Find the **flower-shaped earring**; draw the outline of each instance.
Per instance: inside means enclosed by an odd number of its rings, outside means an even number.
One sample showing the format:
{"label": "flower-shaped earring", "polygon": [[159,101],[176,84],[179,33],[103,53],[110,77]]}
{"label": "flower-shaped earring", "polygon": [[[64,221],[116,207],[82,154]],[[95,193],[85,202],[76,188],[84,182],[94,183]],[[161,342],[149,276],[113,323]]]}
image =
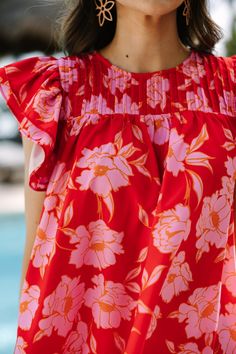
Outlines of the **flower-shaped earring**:
{"label": "flower-shaped earring", "polygon": [[98,10],[98,14],[97,15],[99,20],[99,24],[101,28],[106,20],[113,21],[112,15],[110,11],[113,7],[115,5],[115,1],[113,0],[94,0],[96,6],[96,10]]}
{"label": "flower-shaped earring", "polygon": [[185,5],[183,13],[183,16],[187,17],[186,18],[186,25],[188,26],[190,21],[191,11],[191,7],[190,0],[186,0],[184,1]]}

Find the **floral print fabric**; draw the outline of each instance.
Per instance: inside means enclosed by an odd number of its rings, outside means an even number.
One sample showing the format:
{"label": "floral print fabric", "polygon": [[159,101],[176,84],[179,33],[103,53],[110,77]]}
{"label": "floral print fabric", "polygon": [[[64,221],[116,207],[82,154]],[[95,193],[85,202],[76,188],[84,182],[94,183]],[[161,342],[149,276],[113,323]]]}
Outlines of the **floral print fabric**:
{"label": "floral print fabric", "polygon": [[56,57],[32,57],[9,65],[0,69],[0,87],[3,95],[19,122],[19,131],[35,142],[30,159],[29,184],[32,189],[46,193],[43,207],[20,300],[15,354],[76,354],[119,354],[215,353],[236,354],[236,241],[234,225],[234,193],[236,174],[236,56],[225,58],[192,50],[188,58],[174,68],[148,73],[128,72],[111,63],[96,51],[76,56]]}

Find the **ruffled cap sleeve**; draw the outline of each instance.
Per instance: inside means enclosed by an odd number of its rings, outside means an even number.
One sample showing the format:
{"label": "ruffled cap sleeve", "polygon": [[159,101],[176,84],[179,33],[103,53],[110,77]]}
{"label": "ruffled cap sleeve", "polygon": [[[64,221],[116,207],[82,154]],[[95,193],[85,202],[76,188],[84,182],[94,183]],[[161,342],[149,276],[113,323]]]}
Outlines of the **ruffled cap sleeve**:
{"label": "ruffled cap sleeve", "polygon": [[47,187],[56,159],[55,147],[57,139],[59,125],[62,113],[62,104],[63,98],[57,59],[53,57],[31,57],[5,66],[0,68],[0,90],[7,104],[19,123],[18,128],[19,132],[37,144],[34,144],[30,158],[29,171],[29,186],[33,189],[39,191],[45,191]]}

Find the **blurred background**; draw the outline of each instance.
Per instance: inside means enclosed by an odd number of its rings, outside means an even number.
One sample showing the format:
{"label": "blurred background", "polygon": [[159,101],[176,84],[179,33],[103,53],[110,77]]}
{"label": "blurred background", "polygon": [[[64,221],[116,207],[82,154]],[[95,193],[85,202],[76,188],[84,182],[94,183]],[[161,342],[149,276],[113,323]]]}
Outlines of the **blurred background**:
{"label": "blurred background", "polygon": [[[23,178],[23,169],[24,161],[23,150],[16,120],[8,110],[1,96],[0,99],[0,240],[1,244],[0,253],[0,282],[1,286],[0,301],[0,354],[12,354],[16,336],[18,298],[21,268],[23,254],[25,234]],[[53,24],[61,9],[62,0],[0,0],[0,66],[28,57],[38,55],[50,55],[59,56],[62,54],[57,52],[53,38]],[[208,5],[213,18],[222,28],[224,32],[224,39],[216,46],[216,55],[230,56],[236,53],[236,0],[211,0]]]}

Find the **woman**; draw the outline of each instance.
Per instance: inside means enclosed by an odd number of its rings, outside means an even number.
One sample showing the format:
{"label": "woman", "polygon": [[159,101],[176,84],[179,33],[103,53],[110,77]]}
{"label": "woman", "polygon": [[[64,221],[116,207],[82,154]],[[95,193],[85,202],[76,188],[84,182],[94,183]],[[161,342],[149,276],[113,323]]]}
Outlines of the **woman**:
{"label": "woman", "polygon": [[236,57],[218,57],[213,54],[214,46],[222,35],[208,14],[206,0],[108,0],[77,0],[62,26],[62,44],[66,53],[65,57],[32,57],[0,69],[1,90],[10,108],[20,123],[25,153],[25,190],[27,231],[15,353],[50,354],[88,353],[107,354],[236,353],[236,270],[234,213],[235,199],[234,194],[236,170],[236,101]]}

